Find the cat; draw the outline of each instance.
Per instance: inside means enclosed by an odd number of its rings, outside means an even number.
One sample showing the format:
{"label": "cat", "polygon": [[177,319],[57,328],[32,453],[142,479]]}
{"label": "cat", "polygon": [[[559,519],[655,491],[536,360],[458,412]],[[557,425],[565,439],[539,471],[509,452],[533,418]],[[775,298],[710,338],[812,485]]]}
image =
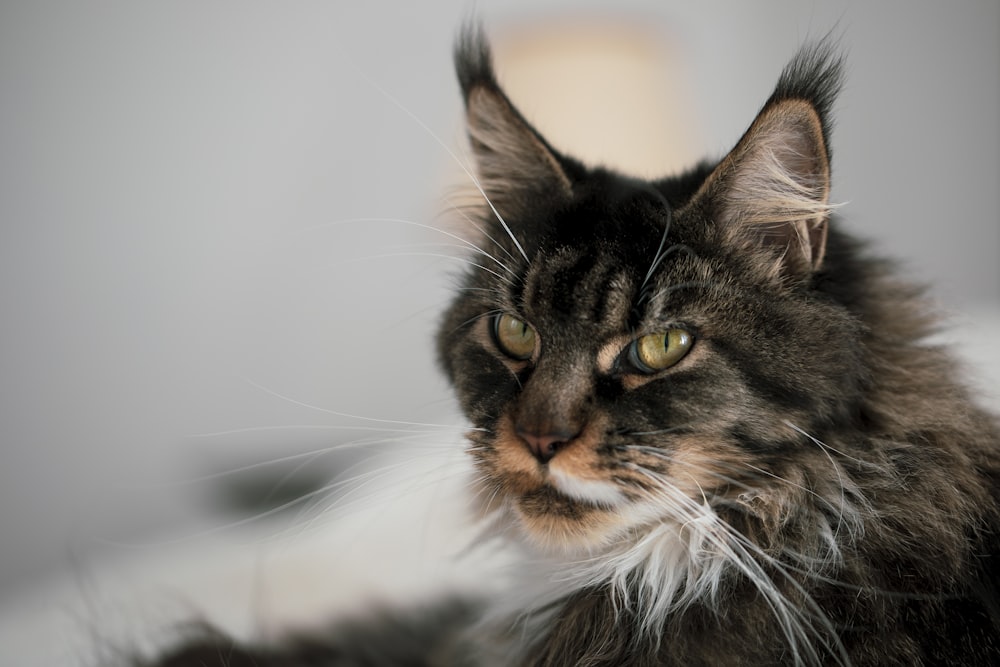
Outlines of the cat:
{"label": "cat", "polygon": [[516,581],[501,597],[441,600],[421,609],[389,611],[335,627],[328,634],[247,647],[210,631],[165,655],[134,664],[151,666],[490,665],[1000,665],[1000,433],[996,419],[975,406],[946,350],[924,342],[936,323],[917,290],[893,277],[892,267],[842,230],[830,201],[830,111],[842,81],[842,62],[829,39],[801,49],[781,74],[775,89],[731,153],[674,177],[648,181],[585,165],[554,148],[513,105],[497,82],[487,38],[479,27],[465,27],[456,42],[455,59],[475,166],[476,206],[463,212],[472,261],[441,321],[436,353],[469,422],[468,448],[478,479],[469,501],[480,509],[489,535],[523,553]]}

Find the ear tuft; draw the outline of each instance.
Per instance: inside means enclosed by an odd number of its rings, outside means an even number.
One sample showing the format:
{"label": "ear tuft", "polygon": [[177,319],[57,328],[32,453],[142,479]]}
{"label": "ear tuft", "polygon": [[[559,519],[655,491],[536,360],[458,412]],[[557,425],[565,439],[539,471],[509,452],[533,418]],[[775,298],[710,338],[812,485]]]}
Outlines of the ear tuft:
{"label": "ear tuft", "polygon": [[455,50],[456,70],[465,101],[468,134],[475,159],[477,174],[483,193],[502,216],[516,217],[536,198],[567,198],[572,192],[572,185],[556,153],[510,102],[496,81],[488,42],[480,27],[467,27],[460,33]]}
{"label": "ear tuft", "polygon": [[827,222],[832,207],[829,203],[829,165],[818,114],[805,101],[791,100],[774,105],[760,116],[732,160],[717,207],[719,222],[745,239],[755,240],[761,245],[778,247],[787,272],[799,273],[818,269],[824,254]]}
{"label": "ear tuft", "polygon": [[467,99],[471,90],[479,85],[496,89],[499,88],[496,79],[492,62],[492,53],[487,39],[481,25],[475,23],[471,23],[464,26],[459,33],[454,49],[454,59],[457,77],[464,97]]}
{"label": "ear tuft", "polygon": [[830,162],[828,146],[828,113],[840,85],[842,65],[825,40],[817,46],[803,50],[785,69],[772,96],[737,145],[706,180],[692,201],[708,208],[717,222],[735,243],[771,249],[777,257],[776,270],[787,276],[802,277],[819,269],[824,255],[829,215],[835,206],[830,204]]}

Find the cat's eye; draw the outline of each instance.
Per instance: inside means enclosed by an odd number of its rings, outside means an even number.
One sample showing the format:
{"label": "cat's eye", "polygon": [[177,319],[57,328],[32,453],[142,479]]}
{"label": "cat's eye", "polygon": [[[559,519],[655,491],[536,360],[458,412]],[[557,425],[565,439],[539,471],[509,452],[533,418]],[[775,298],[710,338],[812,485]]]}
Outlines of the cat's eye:
{"label": "cat's eye", "polygon": [[494,317],[492,331],[494,340],[499,349],[506,355],[514,360],[523,361],[530,359],[534,352],[536,343],[536,335],[534,329],[525,322],[507,313],[503,313]]}
{"label": "cat's eye", "polygon": [[645,335],[632,342],[627,350],[628,360],[634,368],[640,372],[649,374],[665,370],[680,361],[690,349],[694,340],[692,334],[682,328],[671,328],[666,331]]}

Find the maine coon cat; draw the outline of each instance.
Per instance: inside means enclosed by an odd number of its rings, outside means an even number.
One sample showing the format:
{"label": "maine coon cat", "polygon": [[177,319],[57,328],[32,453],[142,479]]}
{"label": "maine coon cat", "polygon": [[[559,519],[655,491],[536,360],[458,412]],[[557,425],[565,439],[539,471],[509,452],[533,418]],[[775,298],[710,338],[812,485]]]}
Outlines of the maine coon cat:
{"label": "maine coon cat", "polygon": [[830,109],[841,81],[840,61],[827,42],[802,50],[787,67],[756,118],[728,156],[677,176],[647,182],[582,164],[549,144],[514,107],[496,80],[486,39],[470,28],[457,40],[456,63],[476,167],[477,206],[463,212],[471,264],[441,322],[437,353],[469,422],[468,449],[478,477],[468,502],[479,504],[489,531],[524,554],[515,585],[492,600],[445,600],[422,610],[392,612],[279,645],[239,647],[225,637],[205,636],[149,665],[314,665],[990,665],[1000,663],[1000,507],[1000,436],[995,419],[973,405],[946,351],[924,342],[935,323],[915,289],[894,279],[889,267],[839,228],[830,199]]}

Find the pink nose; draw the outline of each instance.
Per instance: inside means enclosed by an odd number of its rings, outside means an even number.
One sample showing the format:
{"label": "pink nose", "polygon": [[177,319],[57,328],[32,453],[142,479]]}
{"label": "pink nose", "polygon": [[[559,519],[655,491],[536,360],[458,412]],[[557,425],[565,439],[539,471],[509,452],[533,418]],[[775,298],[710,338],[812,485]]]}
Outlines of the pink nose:
{"label": "pink nose", "polygon": [[579,434],[562,431],[547,433],[538,433],[518,427],[516,431],[528,447],[537,460],[541,463],[546,463],[554,457],[558,449],[578,435]]}

